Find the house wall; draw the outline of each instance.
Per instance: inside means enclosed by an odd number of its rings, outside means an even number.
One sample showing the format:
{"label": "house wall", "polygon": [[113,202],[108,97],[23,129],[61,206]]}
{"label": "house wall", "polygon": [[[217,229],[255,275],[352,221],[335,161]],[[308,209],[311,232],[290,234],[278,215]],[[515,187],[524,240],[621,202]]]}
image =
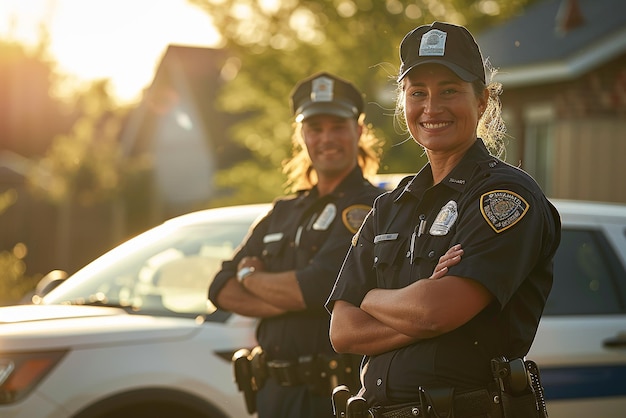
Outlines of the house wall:
{"label": "house wall", "polygon": [[587,118],[582,120],[570,120],[558,121],[555,126],[554,139],[555,148],[554,175],[552,187],[554,197],[560,198],[618,202],[626,203],[626,186],[623,181],[626,177],[626,119],[608,118],[601,118],[591,119]]}
{"label": "house wall", "polygon": [[[626,176],[626,52],[615,59],[573,80],[564,82],[520,87],[508,89],[505,84],[502,100],[510,136],[507,161],[520,166],[536,177],[549,196],[557,198],[617,202],[626,202],[626,187],[621,183]],[[538,123],[544,124],[549,133],[549,149],[532,152],[533,138]],[[537,164],[544,164],[548,175],[543,175]],[[546,155],[546,161],[536,162]]]}

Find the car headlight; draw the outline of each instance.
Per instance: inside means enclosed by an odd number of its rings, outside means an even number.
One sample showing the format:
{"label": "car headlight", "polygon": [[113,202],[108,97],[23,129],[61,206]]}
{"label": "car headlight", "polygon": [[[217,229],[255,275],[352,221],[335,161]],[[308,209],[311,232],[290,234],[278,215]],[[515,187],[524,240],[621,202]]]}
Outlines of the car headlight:
{"label": "car headlight", "polygon": [[7,404],[15,402],[26,396],[53,368],[65,355],[67,351],[57,351],[53,352],[17,353],[5,354],[7,353],[0,353],[0,404]]}

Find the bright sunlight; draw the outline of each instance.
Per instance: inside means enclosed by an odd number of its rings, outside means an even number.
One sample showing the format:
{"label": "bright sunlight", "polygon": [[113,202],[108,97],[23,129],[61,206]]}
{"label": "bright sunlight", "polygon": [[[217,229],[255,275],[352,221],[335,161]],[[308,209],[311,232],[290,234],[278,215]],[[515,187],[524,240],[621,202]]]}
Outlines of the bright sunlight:
{"label": "bright sunlight", "polygon": [[112,93],[120,102],[132,102],[140,98],[142,90],[149,85],[162,56],[169,44],[209,47],[215,47],[219,41],[219,35],[212,26],[210,18],[206,13],[182,0],[0,0],[0,38],[32,46],[39,43],[42,25],[50,37],[49,50],[61,73],[69,75],[79,83],[96,79],[111,79]]}

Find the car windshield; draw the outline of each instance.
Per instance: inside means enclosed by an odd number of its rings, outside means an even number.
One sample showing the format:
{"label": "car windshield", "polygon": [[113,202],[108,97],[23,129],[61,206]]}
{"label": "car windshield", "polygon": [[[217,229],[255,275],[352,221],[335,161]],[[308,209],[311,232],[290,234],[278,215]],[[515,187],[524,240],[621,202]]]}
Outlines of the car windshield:
{"label": "car windshield", "polygon": [[222,260],[230,258],[251,224],[244,216],[241,221],[202,223],[183,226],[173,223],[161,225],[134,238],[103,255],[73,275],[43,298],[42,304],[81,304],[124,307],[130,312],[153,315],[186,316],[211,315],[216,309],[207,299],[209,284],[221,267]]}

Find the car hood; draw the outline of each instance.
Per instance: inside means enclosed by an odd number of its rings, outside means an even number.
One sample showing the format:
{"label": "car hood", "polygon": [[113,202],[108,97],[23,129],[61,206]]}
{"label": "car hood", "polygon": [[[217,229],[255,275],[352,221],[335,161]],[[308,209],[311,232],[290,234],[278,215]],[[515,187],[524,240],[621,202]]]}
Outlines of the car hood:
{"label": "car hood", "polygon": [[141,342],[172,340],[188,339],[198,330],[202,322],[187,318],[175,318],[130,314],[122,309],[106,307],[62,305],[21,305],[0,308],[0,351],[66,348],[78,348],[82,346],[94,345]]}

